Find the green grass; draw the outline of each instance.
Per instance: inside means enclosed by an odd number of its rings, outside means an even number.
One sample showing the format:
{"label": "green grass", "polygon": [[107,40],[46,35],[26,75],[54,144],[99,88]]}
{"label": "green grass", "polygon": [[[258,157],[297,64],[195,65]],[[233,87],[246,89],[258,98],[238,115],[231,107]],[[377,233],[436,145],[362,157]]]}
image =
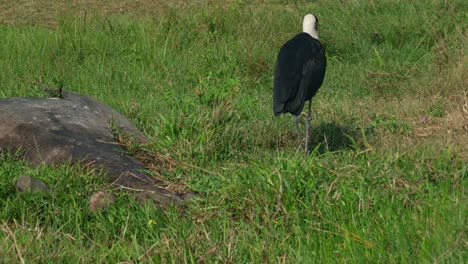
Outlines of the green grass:
{"label": "green grass", "polygon": [[[0,252],[2,263],[16,263],[22,259],[27,263],[115,263],[125,261],[156,263],[174,262],[289,263],[466,263],[467,208],[465,191],[468,155],[467,117],[462,106],[468,107],[466,88],[467,5],[462,1],[329,1],[286,1],[241,1],[158,4],[142,1],[136,6],[122,4],[124,11],[116,12],[119,1],[84,12],[78,8],[65,9],[58,17],[35,17],[26,8],[27,20],[18,8],[6,13],[0,28],[0,97],[43,96],[32,80],[95,97],[127,115],[151,140],[148,150],[176,161],[177,166],[163,170],[165,179],[200,193],[200,197],[181,208],[158,209],[150,205],[140,205],[131,194],[109,188],[99,177],[99,173],[68,164],[35,168],[27,166],[18,155],[0,155]],[[273,69],[279,47],[301,29],[302,15],[314,12],[320,19],[319,37],[326,47],[329,64],[325,83],[313,101],[312,154],[306,159],[297,146],[292,116],[274,117],[272,111],[272,87]],[[15,193],[15,179],[26,174],[41,179],[55,191],[51,193]],[[88,197],[102,188],[118,195],[115,205],[96,213],[88,211]],[[426,116],[431,122],[420,122]]]}

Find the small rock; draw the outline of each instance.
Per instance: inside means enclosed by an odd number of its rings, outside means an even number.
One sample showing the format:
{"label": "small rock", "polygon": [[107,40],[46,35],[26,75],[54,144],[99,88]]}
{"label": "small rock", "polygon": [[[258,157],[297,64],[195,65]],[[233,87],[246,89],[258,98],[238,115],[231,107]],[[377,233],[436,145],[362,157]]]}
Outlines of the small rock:
{"label": "small rock", "polygon": [[89,201],[89,208],[90,212],[95,212],[95,211],[100,209],[104,209],[108,207],[113,203],[114,203],[116,199],[115,195],[107,193],[101,191],[92,195]]}
{"label": "small rock", "polygon": [[186,193],[182,195],[182,196],[184,200],[188,200],[193,199],[198,197],[198,195],[193,192],[188,192],[190,193]]}
{"label": "small rock", "polygon": [[431,117],[427,116],[425,116],[421,118],[419,122],[425,124],[431,123],[432,120]]}
{"label": "small rock", "polygon": [[49,188],[41,181],[37,179],[33,178],[29,176],[20,176],[17,181],[16,186],[16,190],[19,192],[25,192],[29,191],[34,192],[49,192]]}

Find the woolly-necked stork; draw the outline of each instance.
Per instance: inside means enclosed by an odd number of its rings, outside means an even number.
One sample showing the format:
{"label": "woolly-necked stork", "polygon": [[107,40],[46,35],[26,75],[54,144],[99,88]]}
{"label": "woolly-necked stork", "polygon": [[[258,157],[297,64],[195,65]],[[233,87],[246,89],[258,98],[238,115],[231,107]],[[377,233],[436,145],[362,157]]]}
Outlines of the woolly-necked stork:
{"label": "woolly-necked stork", "polygon": [[324,79],[327,64],[324,47],[318,39],[318,21],[317,17],[311,14],[307,14],[304,18],[303,23],[303,32],[298,34],[288,41],[280,48],[275,69],[273,102],[274,104],[274,113],[276,116],[288,112],[294,115],[299,142],[301,141],[299,126],[299,116],[303,110],[306,101],[309,101],[309,107],[306,125],[305,148],[306,154],[308,150],[309,136],[309,132],[311,117],[311,100],[322,84]]}

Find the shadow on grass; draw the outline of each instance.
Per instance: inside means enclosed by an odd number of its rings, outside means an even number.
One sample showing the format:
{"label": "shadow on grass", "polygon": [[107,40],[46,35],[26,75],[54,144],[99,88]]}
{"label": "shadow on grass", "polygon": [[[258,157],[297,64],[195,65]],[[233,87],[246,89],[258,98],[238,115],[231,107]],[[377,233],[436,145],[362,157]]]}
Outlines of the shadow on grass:
{"label": "shadow on grass", "polygon": [[309,147],[310,149],[314,149],[318,147],[318,152],[321,153],[332,151],[352,149],[356,148],[362,145],[362,136],[359,129],[349,126],[339,124],[335,122],[323,122],[316,127],[311,130],[311,144]]}

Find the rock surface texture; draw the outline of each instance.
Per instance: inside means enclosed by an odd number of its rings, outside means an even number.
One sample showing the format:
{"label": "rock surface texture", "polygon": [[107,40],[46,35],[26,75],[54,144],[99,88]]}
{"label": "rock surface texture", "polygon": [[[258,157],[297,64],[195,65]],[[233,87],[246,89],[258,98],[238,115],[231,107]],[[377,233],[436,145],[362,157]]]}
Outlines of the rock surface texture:
{"label": "rock surface texture", "polygon": [[112,132],[111,123],[120,128],[123,133],[134,137],[139,143],[147,143],[148,139],[125,117],[108,106],[88,97],[71,92],[63,91],[63,98],[14,98],[0,99],[0,150],[10,152],[18,150],[24,151],[24,158],[30,165],[53,164],[67,162],[78,163],[96,168],[102,168],[110,182],[126,189],[134,190],[138,192],[147,192],[146,196],[163,206],[169,204],[183,202],[183,195],[166,190],[163,182],[142,172],[145,166],[142,162],[133,157],[123,154],[127,150],[114,139]]}
{"label": "rock surface texture", "polygon": [[27,191],[36,192],[49,192],[49,188],[41,181],[37,179],[33,178],[29,176],[21,176],[17,179],[16,186],[16,190],[19,192],[29,192]]}

